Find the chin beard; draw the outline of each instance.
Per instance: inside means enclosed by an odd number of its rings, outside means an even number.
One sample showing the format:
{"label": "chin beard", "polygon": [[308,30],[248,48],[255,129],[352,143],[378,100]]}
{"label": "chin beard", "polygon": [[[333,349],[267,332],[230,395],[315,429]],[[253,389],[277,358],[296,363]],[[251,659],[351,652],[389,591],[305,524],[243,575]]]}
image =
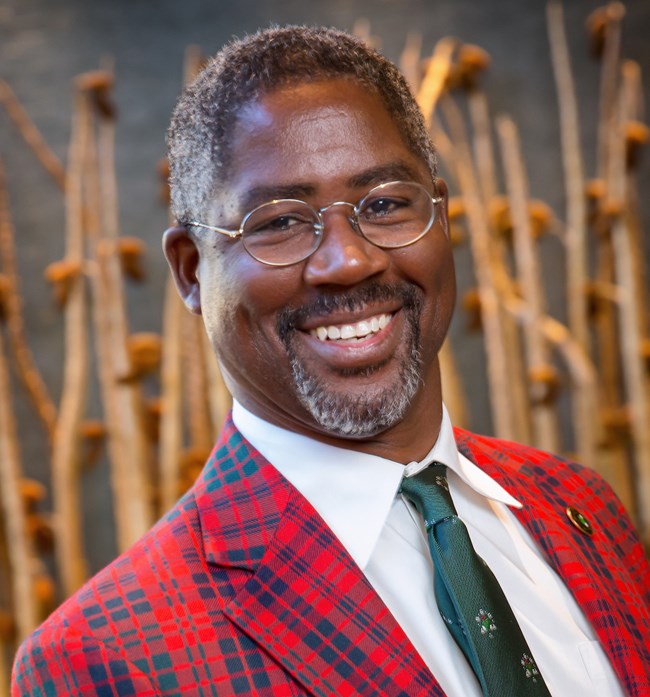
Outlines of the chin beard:
{"label": "chin beard", "polygon": [[[420,336],[419,319],[422,302],[420,293],[412,286],[404,284],[398,286],[377,284],[345,295],[335,296],[323,296],[312,305],[283,312],[278,322],[279,334],[287,349],[296,393],[301,403],[314,419],[327,433],[350,438],[371,437],[391,427],[403,419],[422,380],[422,362],[420,352]],[[310,373],[296,352],[293,340],[296,325],[313,313],[323,314],[337,310],[351,311],[373,302],[396,299],[400,299],[407,322],[402,355],[391,359],[400,361],[399,369],[395,378],[391,383],[378,390],[366,390],[358,395],[348,395],[332,391],[325,381]],[[383,366],[377,365],[369,368],[350,372],[350,377],[371,375]]]}

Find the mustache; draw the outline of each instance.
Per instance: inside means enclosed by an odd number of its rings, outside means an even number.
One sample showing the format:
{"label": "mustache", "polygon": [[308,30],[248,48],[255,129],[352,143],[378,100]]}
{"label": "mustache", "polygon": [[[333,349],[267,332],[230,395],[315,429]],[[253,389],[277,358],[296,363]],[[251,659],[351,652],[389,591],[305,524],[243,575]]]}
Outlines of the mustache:
{"label": "mustache", "polygon": [[277,322],[277,328],[280,338],[286,343],[290,335],[297,327],[314,315],[324,317],[335,312],[342,311],[350,312],[361,309],[366,305],[379,302],[399,300],[406,311],[419,311],[422,304],[422,295],[420,290],[408,283],[384,283],[376,282],[366,286],[336,293],[323,293],[311,302],[293,308],[289,307],[283,309],[279,314]]}

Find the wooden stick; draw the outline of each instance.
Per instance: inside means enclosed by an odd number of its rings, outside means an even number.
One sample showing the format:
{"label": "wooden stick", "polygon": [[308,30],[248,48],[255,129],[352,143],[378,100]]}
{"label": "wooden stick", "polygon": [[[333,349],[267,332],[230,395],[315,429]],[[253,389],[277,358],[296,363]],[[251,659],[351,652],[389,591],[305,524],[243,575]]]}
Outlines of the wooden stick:
{"label": "wooden stick", "polygon": [[449,338],[447,338],[443,344],[438,354],[442,385],[442,392],[445,404],[448,410],[454,425],[463,428],[469,428],[469,412],[459,372],[457,367]]}
{"label": "wooden stick", "polygon": [[[111,466],[111,481],[118,541],[118,546],[121,550],[124,541],[128,535],[128,510],[125,510],[124,500],[128,493],[123,493],[125,483],[118,473],[114,463],[124,462],[125,453],[119,428],[119,416],[114,391],[115,375],[113,375],[111,353],[113,349],[109,318],[106,308],[108,301],[100,267],[97,261],[98,250],[101,240],[101,227],[100,192],[95,135],[95,122],[92,118],[92,134],[85,149],[82,166],[83,190],[84,225],[89,257],[87,268],[91,292],[91,313],[94,330],[94,344],[97,368],[107,430],[107,450]],[[91,113],[90,96],[80,89]]]}
{"label": "wooden stick", "polygon": [[[429,125],[438,100],[443,91],[451,65],[452,54],[457,41],[453,39],[445,38],[438,42],[429,61],[425,75],[420,83],[416,98],[425,119],[425,123]],[[467,423],[467,409],[462,392],[461,382],[448,340],[443,346],[439,355],[442,379],[445,385],[445,397],[449,408],[457,423]],[[415,56],[416,47],[418,56],[420,49],[415,40],[411,38],[410,55],[412,60]],[[407,49],[404,50],[403,61],[408,59]]]}
{"label": "wooden stick", "polygon": [[451,64],[452,54],[457,43],[456,39],[444,38],[437,43],[416,96],[416,100],[422,112],[426,125],[430,124],[437,102],[442,94]]}
{"label": "wooden stick", "polygon": [[[612,228],[615,276],[622,293],[622,300],[619,306],[620,338],[622,358],[622,371],[629,404],[637,474],[637,509],[640,525],[640,532],[646,545],[650,546],[650,397],[643,359],[640,353],[642,336],[638,321],[641,311],[637,304],[645,302],[639,287],[634,258],[635,253],[625,216],[621,214],[615,218]],[[608,192],[615,202],[622,202],[626,199],[625,148],[625,126],[629,119],[630,108],[635,95],[630,93],[631,82],[624,82],[617,103],[615,126],[610,135]]]}
{"label": "wooden stick", "polygon": [[405,77],[413,94],[417,94],[421,83],[421,65],[422,35],[418,32],[409,32],[405,44],[404,48],[400,56],[399,64],[400,70]]}
{"label": "wooden stick", "polygon": [[22,137],[39,161],[62,191],[65,186],[66,175],[65,169],[59,159],[49,147],[42,135],[20,103],[14,92],[6,81],[0,79],[0,100],[3,104],[7,113],[14,123]]}
{"label": "wooden stick", "polygon": [[203,59],[202,51],[199,45],[193,44],[186,47],[184,56],[183,77],[183,83],[185,87],[194,79],[200,70]]}
{"label": "wooden stick", "polygon": [[615,119],[615,107],[619,74],[619,69],[621,38],[621,23],[626,11],[621,2],[611,2],[604,8],[605,21],[604,45],[600,91],[598,138],[598,173],[601,178],[605,178],[609,163],[609,144],[611,128]]}
{"label": "wooden stick", "polygon": [[[620,383],[620,351],[617,341],[617,335],[618,329],[613,307],[603,303],[599,308],[594,320],[600,381],[599,382],[600,391],[599,404],[605,410],[614,410],[620,408],[621,404]],[[611,230],[598,233],[596,253],[597,260],[596,281],[596,286],[605,287],[614,283],[613,253],[611,235]],[[618,446],[614,448],[622,451],[615,456],[621,463],[625,463],[625,454]]]}
{"label": "wooden stick", "polygon": [[436,122],[435,138],[439,152],[455,173],[464,200],[477,281],[481,307],[481,314],[485,336],[488,381],[490,388],[490,398],[494,430],[498,437],[512,440],[515,436],[511,407],[505,387],[511,379],[509,367],[504,360],[504,339],[495,280],[495,272],[490,251],[490,237],[486,212],[482,202],[471,158],[470,150],[462,115],[449,96],[445,95],[440,99],[446,120],[453,134],[453,144],[445,135],[440,125]]}
{"label": "wooden stick", "polygon": [[353,35],[360,39],[369,46],[376,48],[380,48],[380,44],[381,42],[379,38],[371,34],[371,30],[370,21],[364,17],[360,17],[355,20],[352,30]]}
{"label": "wooden stick", "polygon": [[19,289],[20,285],[16,262],[15,245],[15,232],[11,216],[3,164],[0,159],[0,256],[5,274],[9,281],[5,303],[9,343],[15,358],[18,373],[46,430],[49,440],[53,438],[56,420],[56,408],[36,363],[25,336],[22,302]]}
{"label": "wooden stick", "polygon": [[629,118],[641,122],[645,121],[645,100],[641,69],[639,63],[633,60],[628,59],[623,61],[621,69],[624,80],[629,81],[629,97],[630,101],[629,112]]}
{"label": "wooden stick", "polygon": [[[524,328],[527,367],[531,376],[534,371],[550,364],[548,348],[539,327],[540,320],[545,313],[545,308],[540,271],[533,243],[533,237],[529,212],[529,200],[527,180],[522,159],[516,126],[509,117],[502,116],[497,119],[496,125],[500,139],[514,235],[514,247],[517,270],[517,277],[524,299],[528,306],[532,320]],[[559,433],[553,405],[546,400],[535,399],[534,394],[531,403],[533,430],[533,444],[548,450],[559,451]],[[531,383],[531,394],[535,388]]]}
{"label": "wooden stick", "polygon": [[15,622],[13,617],[12,590],[11,585],[12,581],[11,566],[9,555],[7,532],[4,528],[4,516],[2,512],[2,505],[0,501],[0,697],[10,697],[9,692],[11,668],[11,658],[15,655],[16,648],[13,635]]}
{"label": "wooden stick", "polygon": [[[637,321],[639,336],[647,341],[650,336],[650,314],[648,310],[648,300],[650,296],[650,288],[648,284],[647,256],[644,252],[643,235],[641,220],[638,187],[635,168],[628,162],[625,180],[626,201],[624,207],[626,224],[628,231],[632,262],[634,266],[635,303],[638,312]],[[628,60],[623,63],[622,69],[624,98],[627,102],[625,118],[642,122],[644,118],[644,98],[640,67],[633,61]],[[626,459],[625,467],[617,469],[616,483],[624,481],[631,494],[624,502],[630,510],[644,507],[643,502],[639,501],[637,483],[639,477]],[[646,539],[650,536],[650,531],[647,520],[642,517],[638,524],[646,527],[644,535]],[[645,394],[650,396],[650,372],[646,368],[645,373],[646,380]],[[643,464],[636,463],[636,469],[642,468]],[[644,509],[648,516],[647,504]]]}
{"label": "wooden stick", "polygon": [[[510,369],[511,379],[504,389],[508,393],[514,438],[520,442],[528,443],[532,441],[527,383],[522,357],[520,332],[516,322],[499,306],[499,321],[502,326],[504,359]],[[497,194],[497,180],[488,103],[485,93],[478,85],[478,80],[474,79],[472,86],[467,92],[468,106],[473,135],[473,151],[476,164],[477,176],[483,204],[489,209]],[[504,235],[497,230],[491,229],[491,250],[495,273],[504,278],[508,276],[507,263],[508,251]]]}
{"label": "wooden stick", "polygon": [[[617,81],[619,76],[620,24],[625,9],[618,2],[605,7],[605,48],[601,79],[600,110],[598,133],[597,172],[599,179],[605,183],[605,201],[599,202],[599,214],[595,224],[596,241],[596,276],[594,287],[604,289],[614,284],[614,256],[609,207],[614,200],[611,189],[616,187],[616,159],[620,169],[620,156],[614,156],[614,169],[609,151],[613,145],[617,148],[618,129],[616,122]],[[621,386],[624,381],[621,371],[621,348],[618,341],[619,326],[616,315],[618,308],[606,303],[600,305],[594,321],[596,340],[599,381],[599,393],[598,404],[603,414],[617,413],[624,409]],[[623,495],[635,489],[630,468],[628,444],[619,438],[613,438],[598,455],[599,469],[605,468],[614,475],[610,480]],[[634,516],[637,503],[636,496],[629,496],[630,510]],[[623,204],[622,199],[615,203],[615,207]]]}
{"label": "wooden stick", "polygon": [[[86,580],[87,572],[83,540],[83,527],[81,518],[82,502],[79,479],[80,459],[80,426],[85,413],[88,375],[87,319],[85,279],[81,274],[72,280],[64,312],[65,338],[63,381],[59,413],[54,436],[52,459],[52,477],[56,557],[64,595],[69,596]],[[69,150],[68,180],[66,186],[66,261],[80,265],[84,258],[83,227],[84,223],[82,191],[83,185],[83,159],[90,140],[90,107],[83,95],[75,93],[72,133]]]}
{"label": "wooden stick", "polygon": [[128,493],[127,504],[129,511],[131,532],[127,535],[124,544],[128,546],[147,531],[153,523],[152,454],[145,432],[145,406],[141,383],[137,380],[122,379],[131,374],[132,366],[128,349],[129,329],[124,288],[124,279],[119,252],[119,208],[115,161],[115,118],[110,96],[107,92],[103,98],[108,108],[102,108],[101,102],[95,104],[98,112],[99,180],[101,191],[102,217],[102,241],[97,256],[106,288],[107,306],[103,309],[110,317],[112,340],[111,361],[115,384],[116,401],[120,402],[120,427],[124,443],[126,457],[118,466],[120,474],[127,481]]}
{"label": "wooden stick", "polygon": [[[568,367],[572,383],[579,387],[580,391],[589,396],[595,404],[597,397],[597,375],[594,364],[583,348],[571,334],[568,328],[547,314],[537,319],[539,328],[545,339],[559,351]],[[523,324],[532,324],[535,320],[531,313],[528,304],[509,289],[502,289],[503,302],[506,309]],[[582,426],[588,428],[588,423]]]}
{"label": "wooden stick", "polygon": [[[579,383],[583,383],[589,388],[594,399],[596,395],[597,374],[593,362],[580,345],[571,334],[570,330],[564,325],[548,315],[544,315],[538,319],[540,330],[545,339],[560,351],[569,367],[572,379]],[[523,324],[532,324],[535,320],[527,303],[509,289],[504,294],[504,305],[509,313],[516,318]]]}
{"label": "wooden stick", "polygon": [[19,450],[16,432],[16,426],[12,409],[11,390],[2,334],[0,332],[0,499],[4,516],[4,527],[8,543],[11,574],[12,602],[19,640],[24,639],[34,628],[39,620],[32,597],[33,574],[32,569],[33,550],[28,536],[26,516],[20,491],[21,470]]}
{"label": "wooden stick", "polygon": [[160,496],[162,511],[166,511],[173,506],[179,495],[179,462],[183,442],[182,425],[181,353],[181,334],[182,320],[186,310],[178,294],[171,275],[169,275],[166,284],[163,321],[163,348],[161,370],[161,385],[162,409],[160,427]]}
{"label": "wooden stick", "polygon": [[487,206],[497,193],[497,180],[490,124],[489,111],[487,97],[484,91],[476,87],[467,93],[469,113],[472,125],[473,135],[473,148],[478,176],[478,180],[484,203]]}
{"label": "wooden stick", "polygon": [[[603,12],[605,21],[604,48],[601,77],[598,133],[597,168],[598,177],[609,184],[611,180],[611,167],[609,150],[611,146],[611,134],[615,127],[617,88],[619,73],[621,34],[621,22],[626,10],[620,2],[614,2],[597,11]],[[607,411],[620,408],[621,398],[619,386],[621,382],[620,359],[620,350],[615,338],[618,330],[613,308],[605,305],[597,316],[596,327],[601,394],[600,403]],[[603,229],[599,231],[597,251],[597,280],[605,283],[612,282],[614,275],[612,241],[606,220]],[[617,455],[624,463],[624,453]]]}
{"label": "wooden stick", "polygon": [[[161,388],[162,408],[160,428],[161,432],[159,456],[160,460],[160,498],[162,510],[169,510],[179,497],[180,473],[180,462],[183,445],[183,388],[185,384],[181,380],[183,368],[184,342],[186,323],[192,319],[187,317],[187,312],[177,292],[172,277],[168,276],[165,292],[163,323],[163,349],[161,367]],[[200,45],[190,45],[185,49],[183,72],[183,85],[188,85],[198,73],[203,59]],[[202,392],[207,388],[205,383],[199,386]],[[175,224],[170,215],[170,224]]]}
{"label": "wooden stick", "polygon": [[10,692],[11,672],[8,657],[14,651],[10,651],[10,647],[6,645],[4,641],[0,640],[0,697],[10,697]]}
{"label": "wooden stick", "polygon": [[[584,171],[580,147],[579,117],[565,30],[562,4],[554,1],[547,5],[549,39],[560,113],[560,127],[567,207],[565,244],[566,250],[567,306],[569,328],[574,338],[586,353],[590,356],[590,336],[587,311],[587,293],[588,271],[586,237],[586,216]],[[574,434],[579,459],[586,464],[596,465],[596,446],[599,428],[596,409],[596,400],[574,383],[572,406]]]}
{"label": "wooden stick", "polygon": [[185,312],[181,321],[181,341],[183,381],[185,397],[185,412],[187,416],[190,443],[190,447],[206,451],[210,451],[214,438],[214,430],[210,413],[206,388],[209,384],[207,376],[206,359],[203,349],[203,336],[205,332],[201,317]]}
{"label": "wooden stick", "polygon": [[[5,613],[9,613],[11,606],[11,590],[9,586],[11,577],[10,570],[10,563],[8,545],[8,541],[4,527],[4,519],[0,514],[0,627],[6,619]],[[0,630],[0,637],[3,635]]]}
{"label": "wooden stick", "polygon": [[588,351],[590,342],[587,318],[587,302],[586,291],[587,279],[585,186],[580,145],[579,117],[565,31],[562,5],[554,0],[547,5],[549,39],[560,112],[560,131],[566,192],[567,196],[566,225],[567,306],[569,326],[575,339]]}
{"label": "wooden stick", "polygon": [[[114,495],[118,548],[124,550],[147,531],[153,522],[152,492],[146,479],[145,471],[148,460],[148,445],[142,422],[143,411],[139,399],[139,390],[123,379],[131,373],[127,347],[128,334],[120,266],[117,252],[116,235],[117,206],[112,157],[112,126],[103,124],[100,138],[101,158],[97,150],[97,144],[93,138],[88,149],[85,169],[87,229],[92,262],[91,285],[93,292],[93,313],[99,374],[108,431],[108,450],[111,463],[111,478]],[[85,74],[76,79],[78,88],[86,91],[101,119],[111,119],[109,104],[105,104],[103,110],[92,92],[108,80],[106,74]]]}
{"label": "wooden stick", "polygon": [[[634,263],[634,271],[639,297],[648,297],[649,286],[648,281],[647,256],[644,251],[643,228],[641,221],[640,206],[635,167],[628,162],[626,174],[626,203],[625,208],[632,249],[632,259]],[[628,104],[626,109],[628,121],[642,122],[644,115],[644,101],[640,66],[635,61],[625,60],[622,66],[623,89],[625,93]],[[644,302],[638,303],[640,313],[638,319],[641,335],[650,339],[650,313]]]}

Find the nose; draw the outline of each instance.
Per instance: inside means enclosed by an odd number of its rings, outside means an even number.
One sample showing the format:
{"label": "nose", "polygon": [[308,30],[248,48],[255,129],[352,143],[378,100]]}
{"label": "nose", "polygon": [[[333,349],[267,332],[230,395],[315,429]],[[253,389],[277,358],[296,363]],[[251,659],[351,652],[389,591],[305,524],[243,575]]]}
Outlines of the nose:
{"label": "nose", "polygon": [[338,285],[347,286],[356,284],[385,270],[389,264],[388,252],[374,245],[364,238],[355,228],[351,217],[341,204],[334,204],[335,208],[327,211],[323,218],[325,223],[324,236],[319,248],[308,258],[304,273],[305,282],[312,285]]}

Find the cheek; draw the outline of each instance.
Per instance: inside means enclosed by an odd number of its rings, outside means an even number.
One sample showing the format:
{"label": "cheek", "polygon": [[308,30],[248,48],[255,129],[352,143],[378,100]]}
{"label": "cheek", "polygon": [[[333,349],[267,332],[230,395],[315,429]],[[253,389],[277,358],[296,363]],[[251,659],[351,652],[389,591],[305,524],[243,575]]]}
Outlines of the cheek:
{"label": "cheek", "polygon": [[456,297],[456,282],[454,260],[450,247],[446,246],[439,254],[435,268],[432,272],[435,279],[435,292],[438,298],[439,309],[443,319],[452,314],[454,309]]}
{"label": "cheek", "polygon": [[231,338],[249,345],[259,346],[276,340],[275,329],[278,313],[288,305],[292,304],[299,295],[301,282],[301,264],[295,267],[277,268],[263,265],[253,259],[244,250],[234,249],[222,255],[216,263],[206,263],[205,269],[201,268],[201,294],[203,313],[208,331],[217,344],[230,344]]}
{"label": "cheek", "polygon": [[229,277],[222,255],[217,258],[201,257],[197,275],[199,282],[202,313],[207,332],[212,339],[222,333],[232,321],[233,313],[236,302],[236,286]]}
{"label": "cheek", "polygon": [[425,296],[425,321],[430,322],[430,329],[437,335],[444,334],[448,327],[455,307],[456,295],[456,284],[454,262],[451,249],[446,240],[437,241],[427,250],[422,250],[416,261],[419,268],[417,278]]}

